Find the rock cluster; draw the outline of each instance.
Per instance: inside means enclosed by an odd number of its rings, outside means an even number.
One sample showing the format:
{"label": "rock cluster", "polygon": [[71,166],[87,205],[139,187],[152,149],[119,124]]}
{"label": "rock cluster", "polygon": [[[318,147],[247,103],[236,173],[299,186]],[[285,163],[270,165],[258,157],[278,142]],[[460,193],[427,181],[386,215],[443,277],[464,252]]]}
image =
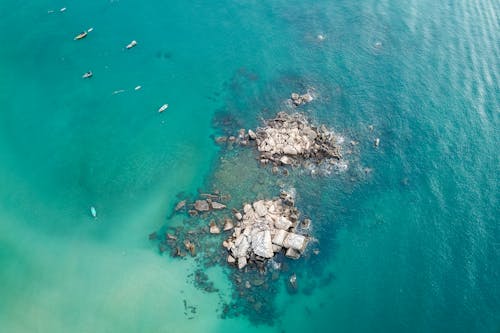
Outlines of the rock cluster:
{"label": "rock cluster", "polygon": [[313,96],[309,93],[303,94],[304,95],[300,95],[297,93],[292,93],[291,96],[291,100],[294,106],[299,106],[303,104],[311,102],[313,100]]}
{"label": "rock cluster", "polygon": [[298,220],[300,213],[294,205],[293,197],[289,194],[283,192],[280,197],[272,200],[262,200],[256,201],[251,204],[245,204],[243,208],[243,214],[238,212],[240,217],[232,235],[223,242],[223,246],[228,250],[229,254],[227,258],[228,263],[232,263],[237,264],[238,268],[242,269],[249,263],[254,263],[258,266],[278,253],[283,251],[287,257],[294,259],[298,259],[307,246],[308,241],[308,237],[297,233]]}
{"label": "rock cluster", "polygon": [[276,165],[295,165],[306,159],[312,159],[318,161],[331,158],[339,160],[342,158],[341,149],[336,135],[323,125],[317,127],[311,125],[303,114],[299,113],[290,114],[280,111],[274,119],[266,120],[263,127],[258,128],[255,133],[249,134],[250,138],[254,137],[257,144],[258,151],[261,153],[260,158],[261,163],[267,163],[271,161]]}
{"label": "rock cluster", "polygon": [[[190,216],[195,216],[200,213],[204,213],[212,211],[222,210],[226,208],[226,205],[216,201],[214,201],[209,197],[205,199],[196,200],[192,205],[193,209],[189,209],[188,212]],[[176,212],[186,207],[186,200],[183,200],[176,205],[175,210]]]}

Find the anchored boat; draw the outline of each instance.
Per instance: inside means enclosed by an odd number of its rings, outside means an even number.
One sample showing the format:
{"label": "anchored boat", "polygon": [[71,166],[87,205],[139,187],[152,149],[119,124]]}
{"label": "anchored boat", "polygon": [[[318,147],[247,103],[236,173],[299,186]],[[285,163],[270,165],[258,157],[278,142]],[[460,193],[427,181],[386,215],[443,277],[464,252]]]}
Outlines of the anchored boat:
{"label": "anchored boat", "polygon": [[86,37],[88,33],[85,31],[82,32],[75,37],[74,40],[78,40],[82,39]]}
{"label": "anchored boat", "polygon": [[168,104],[166,104],[162,105],[159,109],[158,112],[160,112],[160,113],[166,110],[169,106]]}
{"label": "anchored boat", "polygon": [[90,70],[89,72],[87,72],[84,74],[83,74],[82,78],[89,78],[93,76],[93,74]]}
{"label": "anchored boat", "polygon": [[129,43],[126,47],[126,49],[130,49],[135,46],[137,45],[137,41],[133,40],[133,41]]}
{"label": "anchored boat", "polygon": [[97,212],[95,207],[93,206],[91,206],[90,209],[91,214],[93,218],[97,218]]}

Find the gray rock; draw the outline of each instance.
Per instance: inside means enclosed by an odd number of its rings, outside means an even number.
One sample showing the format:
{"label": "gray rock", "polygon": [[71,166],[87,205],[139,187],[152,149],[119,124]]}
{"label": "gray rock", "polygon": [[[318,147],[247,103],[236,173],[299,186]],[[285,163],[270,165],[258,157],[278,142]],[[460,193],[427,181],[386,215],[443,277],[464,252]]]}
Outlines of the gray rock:
{"label": "gray rock", "polygon": [[204,200],[197,200],[196,202],[195,200],[194,208],[198,211],[209,211],[210,209],[210,207],[208,201]]}
{"label": "gray rock", "polygon": [[217,210],[225,209],[226,207],[226,205],[213,201],[212,203],[211,201],[211,205],[212,209]]}
{"label": "gray rock", "polygon": [[177,205],[176,204],[175,211],[179,211],[180,209],[184,208],[186,204],[186,200],[184,200],[180,201]]}
{"label": "gray rock", "polygon": [[248,131],[249,138],[252,140],[256,140],[257,138],[257,136],[255,132],[250,129]]}
{"label": "gray rock", "polygon": [[313,100],[313,96],[309,93],[308,93],[301,95],[301,97],[303,101],[303,102],[308,103],[312,101]]}
{"label": "gray rock", "polygon": [[303,220],[301,224],[302,228],[306,229],[310,229],[309,228],[311,224],[311,220],[308,218],[307,218]]}
{"label": "gray rock", "polygon": [[215,221],[212,220],[210,223],[210,227],[209,232],[212,234],[219,234],[221,232],[219,227],[216,225]]}
{"label": "gray rock", "polygon": [[288,248],[285,254],[286,257],[293,259],[295,259],[295,260],[300,258],[300,252],[297,251],[297,250],[290,248]]}
{"label": "gray rock", "polygon": [[227,141],[227,137],[223,136],[222,137],[218,137],[214,140],[218,143],[223,143]]}

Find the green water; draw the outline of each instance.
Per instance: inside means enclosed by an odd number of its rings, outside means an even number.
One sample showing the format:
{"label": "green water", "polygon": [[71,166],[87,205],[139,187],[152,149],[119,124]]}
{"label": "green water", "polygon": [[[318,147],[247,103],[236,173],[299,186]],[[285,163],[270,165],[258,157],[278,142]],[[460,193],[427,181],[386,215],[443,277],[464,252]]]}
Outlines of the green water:
{"label": "green water", "polygon": [[[317,330],[347,332],[497,332],[500,328],[499,168],[500,52],[499,2],[485,0],[448,2],[412,1],[397,3],[369,1],[285,1],[149,2],[129,1],[77,2],[38,1],[22,4],[9,0],[3,2],[0,11],[0,263],[0,326],[4,332],[251,332],[296,332]],[[277,312],[274,325],[255,326],[245,315],[221,320],[221,303],[234,301],[227,267],[211,267],[207,273],[220,292],[207,294],[194,286],[189,276],[199,265],[191,259],[179,260],[160,255],[146,235],[173,222],[167,218],[180,195],[192,195],[214,183],[243,199],[276,193],[281,185],[297,188],[297,204],[311,220],[322,253],[314,260],[291,264],[299,279],[299,294],[287,294],[283,274],[269,298]],[[291,92],[315,88],[318,98],[302,110],[316,121],[328,124],[347,139],[361,142],[349,159],[349,171],[317,178],[297,171],[289,177],[272,177],[268,170],[258,168],[249,152],[226,151],[213,143],[213,135],[257,126],[262,118],[275,115]],[[94,30],[83,40],[73,41],[74,35],[93,26]],[[123,48],[134,38],[139,44],[129,51]],[[91,69],[95,76],[85,81],[80,75]],[[196,309],[196,314],[186,314],[185,302]],[[90,206],[97,207],[97,221],[90,216]],[[160,115],[157,109],[166,102],[169,109]],[[378,150],[372,146],[376,136],[382,141]],[[331,273],[335,278],[324,283],[322,277]],[[234,160],[241,168],[220,160]],[[367,176],[363,170],[366,166],[374,170]]]}

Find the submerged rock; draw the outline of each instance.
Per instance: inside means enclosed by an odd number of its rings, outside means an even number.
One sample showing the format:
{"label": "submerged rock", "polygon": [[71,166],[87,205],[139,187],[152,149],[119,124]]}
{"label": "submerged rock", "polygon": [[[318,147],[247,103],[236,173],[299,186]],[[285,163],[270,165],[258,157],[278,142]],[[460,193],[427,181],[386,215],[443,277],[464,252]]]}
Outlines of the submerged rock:
{"label": "submerged rock", "polygon": [[301,95],[300,95],[297,93],[292,93],[291,96],[291,102],[294,104],[292,105],[299,106],[310,102],[313,100],[313,96],[308,92],[308,93]]}
{"label": "submerged rock", "polygon": [[206,200],[196,200],[194,204],[194,208],[198,211],[205,212],[203,211],[208,211],[210,210],[210,206],[208,201]]}
{"label": "submerged rock", "polygon": [[175,211],[179,211],[180,209],[184,208],[186,204],[186,200],[183,200],[178,203],[177,204],[175,208]]}
{"label": "submerged rock", "polygon": [[212,209],[217,210],[225,209],[226,207],[226,205],[214,201],[210,203]]}
{"label": "submerged rock", "polygon": [[188,250],[190,252],[191,256],[195,256],[196,254],[196,248],[195,244],[191,242],[192,241],[186,239],[184,242],[184,245],[187,251]]}

